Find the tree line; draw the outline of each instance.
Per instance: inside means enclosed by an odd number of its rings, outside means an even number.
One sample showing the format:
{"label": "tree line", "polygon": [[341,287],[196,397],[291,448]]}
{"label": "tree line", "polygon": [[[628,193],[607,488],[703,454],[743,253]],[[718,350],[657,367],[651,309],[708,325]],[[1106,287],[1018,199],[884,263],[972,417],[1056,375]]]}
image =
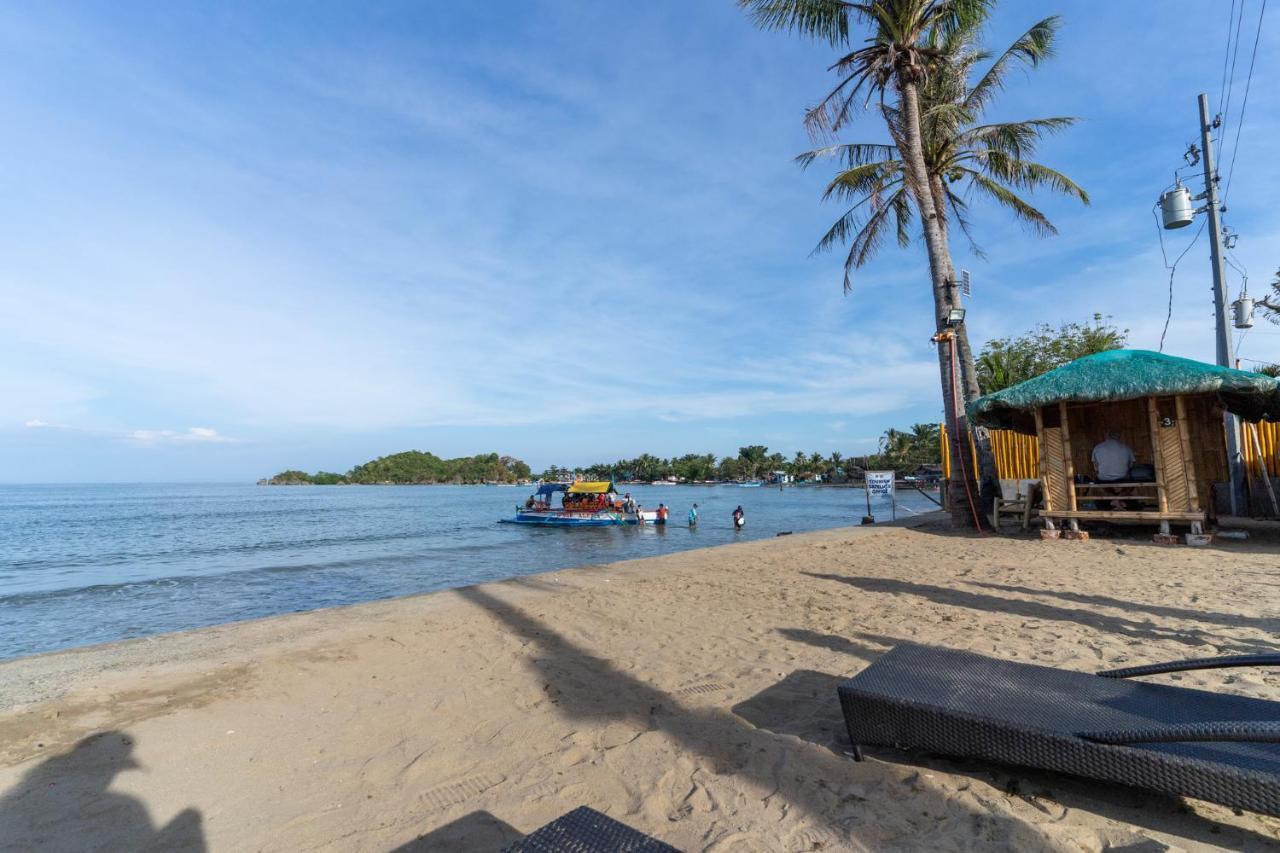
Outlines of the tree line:
{"label": "tree line", "polygon": [[287,470],[258,482],[264,485],[412,484],[455,484],[514,483],[531,480],[532,472],[526,463],[514,457],[492,453],[445,460],[429,452],[407,451],[378,458],[357,466],[345,474],[321,471],[313,474],[298,470]]}
{"label": "tree line", "polygon": [[935,424],[914,424],[907,430],[889,429],[881,436],[878,452],[859,456],[833,452],[829,454],[798,451],[790,457],[760,444],[740,447],[737,455],[721,457],[714,453],[694,454],[665,458],[646,453],[634,458],[571,468],[553,464],[539,475],[543,480],[562,481],[577,479],[627,481],[731,482],[770,480],[780,473],[795,481],[838,483],[861,479],[864,470],[893,470],[900,474],[913,474],[923,465],[937,464],[940,459],[939,426]]}

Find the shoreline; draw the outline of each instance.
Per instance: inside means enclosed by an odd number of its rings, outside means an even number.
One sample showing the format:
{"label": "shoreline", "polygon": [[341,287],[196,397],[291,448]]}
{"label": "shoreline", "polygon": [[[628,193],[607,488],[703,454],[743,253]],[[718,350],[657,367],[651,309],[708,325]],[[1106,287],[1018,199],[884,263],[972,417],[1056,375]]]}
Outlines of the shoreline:
{"label": "shoreline", "polygon": [[[211,849],[387,850],[417,841],[421,849],[495,849],[578,805],[589,805],[682,849],[728,851],[770,849],[1090,849],[1156,842],[1185,849],[1273,849],[1280,820],[1048,774],[876,749],[862,765],[850,761],[834,686],[899,641],[924,642],[1087,671],[1114,664],[1260,649],[1274,643],[1280,622],[1256,585],[1280,582],[1273,544],[1256,541],[1203,550],[1174,550],[1130,540],[1059,543],[960,535],[917,517],[891,525],[838,528],[512,578],[496,582],[43,654],[0,664],[0,822],[9,837],[61,850],[88,836],[122,849],[140,846],[121,816],[141,805],[154,827],[196,827]],[[1264,673],[1212,670],[1186,675],[1183,685],[1280,699],[1280,681]],[[120,808],[98,807],[106,784]]]}

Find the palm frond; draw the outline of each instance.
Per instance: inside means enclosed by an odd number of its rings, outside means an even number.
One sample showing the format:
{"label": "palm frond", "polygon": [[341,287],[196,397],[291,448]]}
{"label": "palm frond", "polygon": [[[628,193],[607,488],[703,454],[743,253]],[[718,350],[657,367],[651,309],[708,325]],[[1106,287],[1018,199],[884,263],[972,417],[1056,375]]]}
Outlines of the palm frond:
{"label": "palm frond", "polygon": [[739,7],[746,9],[756,25],[763,29],[790,31],[838,45],[847,43],[849,36],[850,15],[855,11],[855,4],[838,0],[738,0]]}
{"label": "palm frond", "polygon": [[1079,185],[1063,174],[1049,167],[1029,161],[1006,157],[1001,151],[976,152],[977,159],[984,160],[990,175],[1007,184],[1023,189],[1033,190],[1045,188],[1057,193],[1074,197],[1086,205],[1090,203],[1088,195]]}
{"label": "palm frond", "polygon": [[997,92],[1003,89],[1005,77],[1015,64],[1023,64],[1033,69],[1043,60],[1052,56],[1054,51],[1054,42],[1060,21],[1059,16],[1051,16],[1036,23],[1011,44],[993,63],[979,81],[971,89],[966,99],[966,105],[976,113],[981,113]]}
{"label": "palm frond", "polygon": [[805,169],[819,159],[838,159],[851,167],[890,158],[897,158],[897,149],[891,145],[863,143],[853,143],[828,146],[805,152],[795,157],[795,162]]}
{"label": "palm frond", "polygon": [[854,167],[838,173],[828,185],[823,194],[823,201],[833,200],[846,201],[850,199],[885,192],[903,180],[903,170],[899,161],[883,161]]}
{"label": "palm frond", "polygon": [[969,187],[985,194],[1000,205],[1011,211],[1015,217],[1022,221],[1034,231],[1042,236],[1057,235],[1057,230],[1043,213],[1012,191],[986,176],[972,171],[969,176]]}

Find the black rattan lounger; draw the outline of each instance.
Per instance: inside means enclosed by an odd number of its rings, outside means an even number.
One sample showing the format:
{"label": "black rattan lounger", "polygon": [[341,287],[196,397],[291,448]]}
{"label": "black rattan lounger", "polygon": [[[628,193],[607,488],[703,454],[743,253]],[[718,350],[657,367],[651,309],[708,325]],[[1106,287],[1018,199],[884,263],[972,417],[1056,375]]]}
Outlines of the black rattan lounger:
{"label": "black rattan lounger", "polygon": [[506,849],[503,853],[681,853],[677,849],[641,833],[588,807],[583,806],[573,810],[530,834]]}
{"label": "black rattan lounger", "polygon": [[861,758],[859,746],[893,746],[1050,770],[1192,797],[1280,816],[1280,702],[1125,680],[1134,676],[1216,667],[1265,665],[1280,666],[1280,655],[1213,658],[1115,670],[1094,675],[995,659],[961,651],[901,644],[837,689],[856,758]]}

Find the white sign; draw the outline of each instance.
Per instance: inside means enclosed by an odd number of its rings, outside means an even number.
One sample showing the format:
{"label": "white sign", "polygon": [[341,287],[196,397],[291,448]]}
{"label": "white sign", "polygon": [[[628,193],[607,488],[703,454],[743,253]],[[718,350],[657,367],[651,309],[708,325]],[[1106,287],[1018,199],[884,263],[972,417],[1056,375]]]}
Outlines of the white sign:
{"label": "white sign", "polygon": [[885,472],[866,472],[865,478],[867,490],[872,497],[890,499],[894,498],[895,484],[895,473],[891,471]]}
{"label": "white sign", "polygon": [[896,476],[894,471],[879,471],[875,472],[867,471],[865,475],[865,486],[867,494],[868,508],[869,515],[871,498],[882,499],[888,499],[892,504],[892,517],[896,519]]}

